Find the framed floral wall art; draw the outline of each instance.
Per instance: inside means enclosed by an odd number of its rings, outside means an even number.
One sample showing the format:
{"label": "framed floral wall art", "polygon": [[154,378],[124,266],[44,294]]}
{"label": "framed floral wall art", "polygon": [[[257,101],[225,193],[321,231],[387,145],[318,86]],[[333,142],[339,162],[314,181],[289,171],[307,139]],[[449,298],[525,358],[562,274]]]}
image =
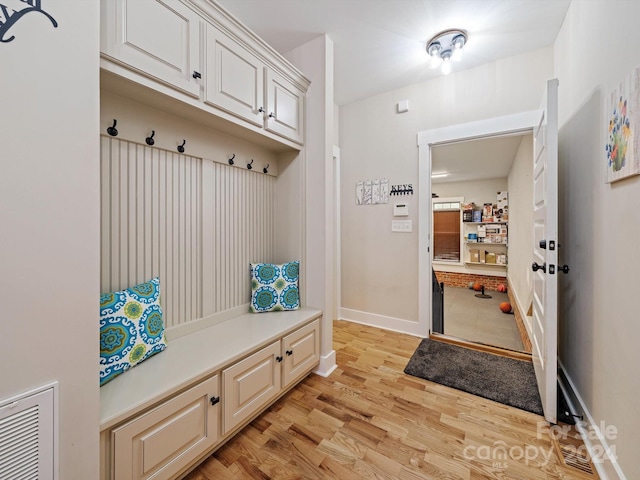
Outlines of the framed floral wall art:
{"label": "framed floral wall art", "polygon": [[640,68],[635,68],[611,94],[607,102],[607,134],[605,148],[606,170],[606,183],[612,183],[630,176],[640,174],[640,156],[638,146],[640,142]]}

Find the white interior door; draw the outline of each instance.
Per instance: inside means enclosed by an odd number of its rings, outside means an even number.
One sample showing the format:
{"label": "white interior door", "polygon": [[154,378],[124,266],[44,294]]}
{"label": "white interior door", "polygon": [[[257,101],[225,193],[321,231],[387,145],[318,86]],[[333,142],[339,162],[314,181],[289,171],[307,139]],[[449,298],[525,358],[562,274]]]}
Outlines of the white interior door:
{"label": "white interior door", "polygon": [[533,293],[532,356],[538,385],[546,420],[556,424],[557,380],[557,275],[558,241],[557,237],[558,209],[558,80],[554,79],[547,82],[539,124],[534,131],[534,164],[533,168],[534,196],[534,216]]}

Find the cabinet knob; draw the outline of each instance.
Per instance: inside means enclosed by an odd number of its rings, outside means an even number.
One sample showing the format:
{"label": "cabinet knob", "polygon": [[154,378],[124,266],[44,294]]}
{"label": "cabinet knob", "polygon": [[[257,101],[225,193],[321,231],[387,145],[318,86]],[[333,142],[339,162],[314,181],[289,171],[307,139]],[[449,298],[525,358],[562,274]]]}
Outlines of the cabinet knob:
{"label": "cabinet knob", "polygon": [[269,113],[268,117],[271,118],[275,119],[276,117],[276,115],[272,112],[270,113]]}
{"label": "cabinet knob", "polygon": [[218,396],[212,396],[210,400],[212,406],[218,404],[220,401],[220,397]]}
{"label": "cabinet knob", "polygon": [[286,353],[287,356],[291,356],[293,353],[293,351],[291,350],[287,350]]}
{"label": "cabinet knob", "polygon": [[276,356],[276,361],[278,362],[282,362],[283,358],[282,356]]}
{"label": "cabinet knob", "polygon": [[201,73],[196,71],[193,71],[192,77],[195,79],[199,79],[202,78]]}
{"label": "cabinet knob", "polygon": [[568,274],[569,272],[569,267],[568,265],[564,265],[562,266],[558,266],[558,271],[563,273]]}
{"label": "cabinet knob", "polygon": [[261,106],[258,110],[259,113],[265,113],[265,109],[262,107]]}

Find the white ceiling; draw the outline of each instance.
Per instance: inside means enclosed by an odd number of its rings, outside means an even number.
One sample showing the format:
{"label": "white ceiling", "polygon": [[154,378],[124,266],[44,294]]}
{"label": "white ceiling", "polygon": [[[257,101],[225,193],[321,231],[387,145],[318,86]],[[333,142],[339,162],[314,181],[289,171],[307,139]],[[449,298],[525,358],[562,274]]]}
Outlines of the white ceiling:
{"label": "white ceiling", "polygon": [[282,54],[326,33],[334,42],[334,84],[335,102],[340,105],[415,83],[423,82],[440,75],[440,70],[427,68],[426,42],[439,31],[451,28],[466,29],[470,35],[463,60],[453,65],[454,71],[468,68],[553,44],[571,0],[215,0]]}
{"label": "white ceiling", "polygon": [[532,134],[530,133],[524,134],[497,136],[431,147],[432,159],[432,174],[447,172],[448,176],[441,178],[432,178],[432,184],[498,178],[506,178],[510,171],[523,136]]}

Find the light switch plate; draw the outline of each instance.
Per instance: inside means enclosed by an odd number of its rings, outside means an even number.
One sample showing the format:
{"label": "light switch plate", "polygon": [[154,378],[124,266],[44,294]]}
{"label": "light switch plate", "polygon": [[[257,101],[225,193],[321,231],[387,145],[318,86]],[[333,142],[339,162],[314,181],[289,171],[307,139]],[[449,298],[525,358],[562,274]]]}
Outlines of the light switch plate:
{"label": "light switch plate", "polygon": [[392,232],[407,233],[411,233],[412,231],[412,220],[392,220]]}

